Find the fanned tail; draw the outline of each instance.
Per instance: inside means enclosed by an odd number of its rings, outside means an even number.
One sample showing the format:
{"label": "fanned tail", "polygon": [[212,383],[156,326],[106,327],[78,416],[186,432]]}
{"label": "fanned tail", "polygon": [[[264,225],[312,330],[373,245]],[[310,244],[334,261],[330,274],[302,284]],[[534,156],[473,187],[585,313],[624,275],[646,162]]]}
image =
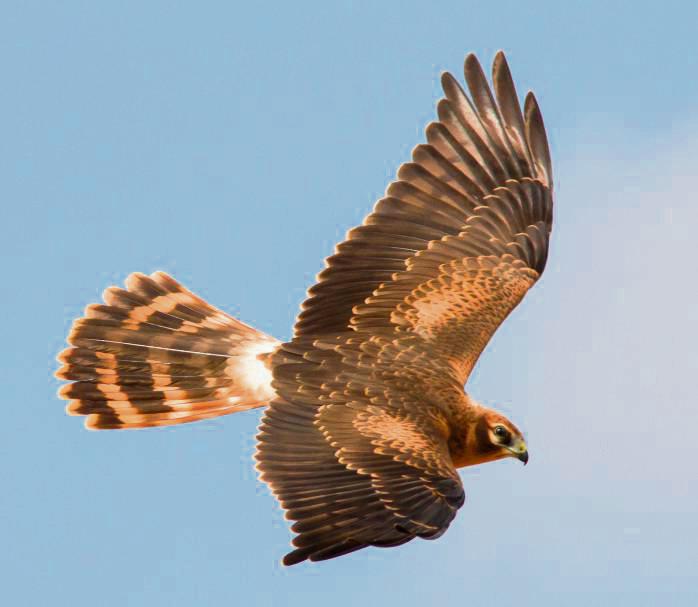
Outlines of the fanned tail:
{"label": "fanned tail", "polygon": [[70,401],[65,409],[69,415],[86,415],[85,427],[92,429],[127,429],[171,425],[197,421],[265,405],[275,394],[271,386],[270,355],[281,342],[254,329],[212,306],[186,289],[164,272],[156,272],[150,276],[134,273],[126,279],[126,290],[111,286],[103,293],[104,304],[92,304],[86,308],[84,317],[75,321],[67,340],[71,346],[59,354],[58,359],[63,365],[56,373],[56,377],[73,382],[60,387],[59,396]]}

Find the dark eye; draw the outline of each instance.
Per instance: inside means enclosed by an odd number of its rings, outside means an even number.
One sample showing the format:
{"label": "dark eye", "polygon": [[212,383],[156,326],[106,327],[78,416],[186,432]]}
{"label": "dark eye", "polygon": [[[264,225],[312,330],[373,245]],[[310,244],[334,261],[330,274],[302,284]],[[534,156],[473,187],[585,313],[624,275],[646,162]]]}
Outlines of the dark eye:
{"label": "dark eye", "polygon": [[499,438],[502,443],[507,443],[510,439],[510,435],[509,431],[502,426],[496,426],[493,431],[495,435]]}

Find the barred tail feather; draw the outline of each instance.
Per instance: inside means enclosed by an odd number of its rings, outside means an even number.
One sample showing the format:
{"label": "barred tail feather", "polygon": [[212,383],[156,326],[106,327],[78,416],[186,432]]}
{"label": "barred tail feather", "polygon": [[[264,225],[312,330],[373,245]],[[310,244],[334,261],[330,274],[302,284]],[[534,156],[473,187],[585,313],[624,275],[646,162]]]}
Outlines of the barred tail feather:
{"label": "barred tail feather", "polygon": [[75,321],[67,340],[71,346],[58,355],[63,366],[56,372],[56,377],[73,382],[60,387],[59,396],[69,401],[66,410],[69,415],[86,415],[85,426],[91,429],[129,429],[179,424],[211,418],[265,405],[275,394],[271,386],[270,355],[281,343],[212,306],[186,289],[165,273],[157,272],[147,276],[136,272],[126,279],[126,290],[111,286],[103,293],[104,304],[88,305],[84,317]]}

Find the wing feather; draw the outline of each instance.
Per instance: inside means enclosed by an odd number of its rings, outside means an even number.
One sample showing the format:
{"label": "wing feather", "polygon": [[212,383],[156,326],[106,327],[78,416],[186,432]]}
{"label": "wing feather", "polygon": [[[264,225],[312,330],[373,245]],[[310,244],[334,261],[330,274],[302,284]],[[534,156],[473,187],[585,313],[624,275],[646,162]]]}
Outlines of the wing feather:
{"label": "wing feather", "polygon": [[[305,300],[294,331],[297,336],[321,336],[349,330],[388,332],[398,327],[391,320],[410,293],[404,289],[419,278],[423,284],[444,278],[439,266],[472,258],[512,255],[540,274],[544,268],[552,219],[552,170],[543,121],[535,97],[529,92],[522,112],[506,58],[498,52],[492,68],[494,95],[474,54],[466,58],[464,69],[469,95],[449,73],[441,77],[445,96],[437,105],[438,120],[426,128],[427,143],[415,146],[411,161],[400,166],[396,179],[361,225],[349,231],[346,240],[338,245]],[[452,246],[446,250],[437,245],[450,237],[459,239],[457,251]],[[426,251],[430,251],[430,270],[415,261]],[[401,282],[403,290],[388,286]],[[381,291],[380,302],[374,296]]]}

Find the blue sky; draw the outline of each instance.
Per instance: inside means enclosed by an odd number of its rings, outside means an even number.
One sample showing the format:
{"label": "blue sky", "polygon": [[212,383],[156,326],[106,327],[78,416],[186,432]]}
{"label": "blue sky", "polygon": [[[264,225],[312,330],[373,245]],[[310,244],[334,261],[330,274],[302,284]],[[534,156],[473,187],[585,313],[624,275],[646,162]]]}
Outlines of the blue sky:
{"label": "blue sky", "polygon": [[[676,604],[698,599],[698,543],[694,380],[698,375],[694,227],[698,218],[698,44],[695,37],[698,10],[684,2],[462,2],[148,3],[37,2],[5,3],[0,21],[0,133],[0,253],[3,312],[0,377],[5,415],[0,432],[1,597],[7,605],[373,605],[502,605]],[[126,433],[87,433],[77,419],[65,417],[51,374],[71,321],[110,284],[120,283],[132,271],[166,270],[206,299],[279,338],[287,338],[300,302],[334,243],[370,209],[433,117],[441,70],[460,72],[464,55],[473,50],[488,64],[499,48],[506,50],[520,93],[535,89],[548,126],[556,174],[557,211],[551,258],[544,278],[498,333],[477,368],[468,391],[504,411],[528,434],[531,464],[505,461],[462,472],[468,500],[446,536],[435,542],[416,541],[399,549],[364,551],[324,564],[283,569],[278,564],[290,537],[279,507],[255,478],[251,462],[258,412],[172,429]]]}

